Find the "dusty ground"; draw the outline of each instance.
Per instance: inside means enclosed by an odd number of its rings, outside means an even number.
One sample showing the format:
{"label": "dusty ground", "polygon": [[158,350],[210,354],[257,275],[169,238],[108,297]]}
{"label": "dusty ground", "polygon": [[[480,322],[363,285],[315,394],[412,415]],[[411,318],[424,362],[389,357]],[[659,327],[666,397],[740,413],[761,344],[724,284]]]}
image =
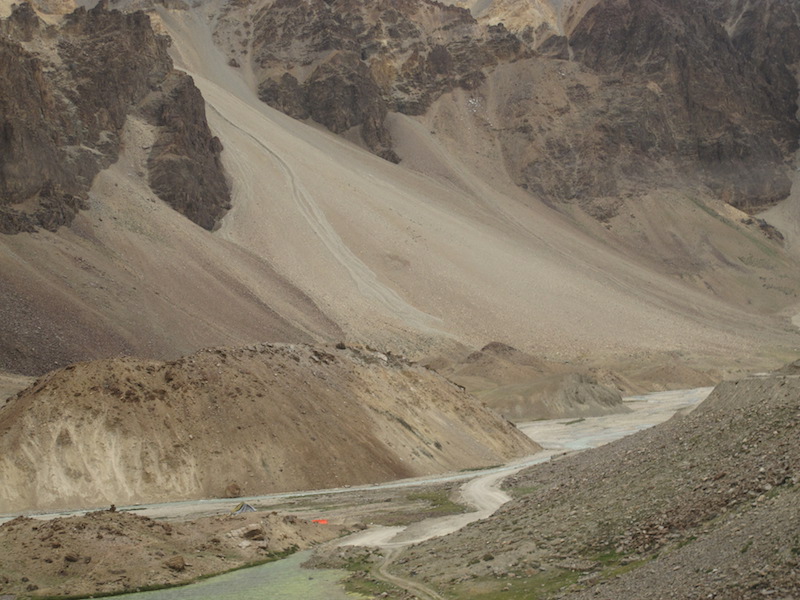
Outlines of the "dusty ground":
{"label": "dusty ground", "polygon": [[194,521],[174,522],[157,521],[128,512],[110,512],[106,510],[79,516],[44,521],[21,517],[0,526],[0,544],[5,550],[0,557],[0,594],[27,596],[52,595],[87,595],[185,583],[205,574],[225,571],[249,563],[266,560],[297,548],[305,548],[340,535],[341,526],[319,524],[272,512],[263,512],[211,517]]}

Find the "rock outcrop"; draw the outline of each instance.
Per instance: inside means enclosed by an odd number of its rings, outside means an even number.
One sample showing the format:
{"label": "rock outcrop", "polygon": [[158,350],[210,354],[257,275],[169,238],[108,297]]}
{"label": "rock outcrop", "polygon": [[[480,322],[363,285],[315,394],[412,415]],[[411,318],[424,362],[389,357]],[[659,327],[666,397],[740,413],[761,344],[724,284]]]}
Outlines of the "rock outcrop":
{"label": "rock outcrop", "polygon": [[[790,40],[799,36],[797,20],[785,3],[765,2],[746,10],[747,22],[740,22],[731,33],[709,7],[685,0],[662,2],[650,0],[638,2],[601,2],[589,11],[568,37],[573,59],[603,78],[602,92],[607,117],[596,119],[592,132],[606,154],[610,154],[618,169],[639,177],[656,170],[659,162],[669,159],[683,174],[695,177],[733,205],[749,211],[767,206],[787,196],[790,186],[784,161],[796,149],[800,127],[795,117],[797,84],[787,70],[796,59],[789,52],[777,57],[765,19],[780,21]],[[735,3],[718,2],[719,10]]]}
{"label": "rock outcrop", "polygon": [[158,127],[158,133],[148,161],[150,185],[154,192],[177,211],[207,230],[213,229],[222,215],[230,208],[230,196],[220,156],[222,145],[218,138],[212,135],[207,125],[204,101],[190,76],[173,71],[165,80],[159,93],[155,95],[146,111],[152,122]]}
{"label": "rock outcrop", "polygon": [[[400,3],[383,1],[367,5],[352,0],[314,1],[278,0],[260,8],[249,21],[250,7],[232,7],[219,27],[253,38],[251,62],[259,83],[258,92],[262,100],[296,118],[310,118],[337,133],[356,132],[367,148],[390,160],[398,160],[392,149],[391,136],[384,121],[388,110],[415,115],[424,113],[433,101],[445,92],[458,87],[471,90],[483,81],[485,68],[525,55],[527,51],[522,42],[499,25],[484,27],[465,9],[428,0],[410,0]],[[233,45],[229,50],[236,63],[247,60],[242,46]],[[242,34],[240,25],[243,21],[246,33]]]}
{"label": "rock outcrop", "polygon": [[[747,212],[758,211],[788,196],[790,186],[787,161],[796,149],[800,128],[796,116],[797,82],[791,67],[796,63],[800,37],[797,16],[784,1],[754,3],[719,0],[700,6],[688,0],[620,2],[610,0],[517,6],[510,1],[488,7],[473,7],[477,20],[466,9],[423,0],[365,5],[346,0],[304,2],[279,0],[258,5],[232,6],[220,22],[217,39],[228,39],[226,50],[238,65],[250,60],[262,100],[296,118],[311,119],[340,134],[355,135],[373,152],[397,161],[385,119],[387,111],[419,116],[443,93],[459,88],[473,92],[476,104],[488,97],[503,98],[484,119],[503,152],[512,180],[554,206],[576,205],[603,222],[615,216],[626,198],[640,196],[655,188],[701,189]],[[502,15],[509,16],[510,29],[502,24]]]}
{"label": "rock outcrop", "polygon": [[128,115],[148,107],[152,123],[160,128],[159,140],[153,150],[151,173],[154,191],[172,206],[208,230],[230,204],[219,157],[221,146],[207,128],[201,96],[189,77],[174,70],[167,52],[168,39],[154,33],[148,16],[141,12],[126,13],[108,9],[103,1],[90,11],[80,8],[65,16],[61,25],[46,25],[27,2],[16,7],[10,17],[0,23],[0,85],[0,233],[30,232],[42,227],[51,231],[71,222],[77,210],[87,208],[87,194],[96,173],[116,161],[120,150],[120,134]]}

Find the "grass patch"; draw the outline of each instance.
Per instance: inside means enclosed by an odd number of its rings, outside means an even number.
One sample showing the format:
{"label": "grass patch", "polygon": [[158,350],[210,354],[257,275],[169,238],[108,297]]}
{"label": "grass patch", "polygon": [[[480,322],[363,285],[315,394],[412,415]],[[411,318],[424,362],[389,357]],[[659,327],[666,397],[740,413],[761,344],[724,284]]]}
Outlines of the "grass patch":
{"label": "grass patch", "polygon": [[538,490],[542,486],[536,485],[532,485],[530,486],[522,486],[509,488],[503,491],[507,492],[514,498],[525,496],[530,494]]}
{"label": "grass patch", "polygon": [[347,560],[346,564],[342,568],[352,573],[342,583],[347,593],[370,598],[379,596],[385,592],[392,598],[400,589],[372,575],[372,571],[375,566],[371,559],[373,556],[368,550]]}
{"label": "grass patch", "polygon": [[507,579],[482,578],[461,584],[455,589],[453,595],[455,599],[486,600],[545,600],[552,597],[564,589],[577,583],[582,573],[560,569],[552,569],[530,577]]}
{"label": "grass patch", "polygon": [[616,577],[633,570],[650,561],[652,558],[643,558],[635,560],[629,560],[630,555],[620,553],[611,549],[589,557],[601,564],[600,574],[602,579],[610,579]]}
{"label": "grass patch", "polygon": [[355,574],[346,579],[343,583],[345,590],[348,594],[354,594],[370,598],[377,597],[384,593],[390,595],[399,590],[396,587],[370,576],[359,576]]}
{"label": "grass patch", "polygon": [[423,502],[428,505],[421,508],[411,506],[407,507],[393,507],[389,513],[379,517],[373,517],[372,521],[383,525],[392,526],[407,525],[427,518],[466,513],[468,508],[451,500],[449,496],[450,490],[437,490],[412,493],[406,496],[405,500],[412,503]]}
{"label": "grass patch", "polygon": [[437,515],[460,514],[466,512],[466,507],[450,500],[449,491],[427,491],[409,494],[406,498],[410,501],[423,501],[429,504],[427,511]]}

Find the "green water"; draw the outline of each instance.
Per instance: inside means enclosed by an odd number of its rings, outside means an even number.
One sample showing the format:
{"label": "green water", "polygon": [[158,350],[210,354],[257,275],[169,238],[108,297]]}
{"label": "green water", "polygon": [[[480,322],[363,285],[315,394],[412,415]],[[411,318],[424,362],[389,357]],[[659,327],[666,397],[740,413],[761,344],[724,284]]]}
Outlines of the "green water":
{"label": "green water", "polygon": [[304,570],[300,566],[308,557],[310,552],[302,552],[282,560],[221,575],[182,587],[155,591],[129,594],[118,597],[127,600],[214,600],[218,599],[233,600],[352,600],[362,597],[346,593],[340,582],[348,573],[337,570]]}

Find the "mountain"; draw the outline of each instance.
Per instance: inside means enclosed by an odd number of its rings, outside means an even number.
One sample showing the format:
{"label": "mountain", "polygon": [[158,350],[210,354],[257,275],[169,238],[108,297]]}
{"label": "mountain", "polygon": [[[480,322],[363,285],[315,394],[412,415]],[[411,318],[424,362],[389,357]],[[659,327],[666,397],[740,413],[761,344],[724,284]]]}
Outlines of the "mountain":
{"label": "mountain", "polygon": [[[311,3],[287,1],[227,5],[217,25],[217,38],[236,65],[250,67],[262,100],[296,118],[314,120],[336,133],[354,132],[369,149],[395,160],[387,114],[422,115],[443,95],[458,89],[473,95],[474,111],[482,114],[484,128],[500,149],[512,180],[548,203],[577,204],[601,220],[611,219],[626,201],[655,188],[698,188],[749,212],[785,199],[791,186],[787,161],[798,148],[797,83],[790,66],[797,60],[797,45],[785,42],[800,38],[797,16],[786,2],[749,3],[669,1],[570,3],[566,25],[546,3],[489,3],[476,19],[467,9],[422,0],[367,5],[349,0]],[[530,7],[521,15],[507,14],[510,7]],[[518,36],[504,26],[506,16]]]}
{"label": "mountain", "polygon": [[[0,371],[37,375],[71,362],[126,354],[171,360],[201,347],[259,342],[358,342],[416,357],[464,354],[495,340],[552,361],[587,360],[595,367],[642,368],[675,359],[706,369],[772,364],[791,356],[799,335],[790,318],[797,312],[797,255],[790,218],[783,217],[781,232],[753,212],[769,205],[788,206],[797,126],[793,113],[792,52],[778,43],[794,35],[797,19],[782,3],[609,2],[534,4],[538,24],[528,31],[521,13],[504,26],[497,20],[510,3],[464,8],[419,0],[390,6],[349,2],[127,3],[72,11],[68,2],[5,7],[2,30],[8,81],[4,88],[3,214],[9,232],[0,237]],[[136,61],[118,64],[136,46]]]}

